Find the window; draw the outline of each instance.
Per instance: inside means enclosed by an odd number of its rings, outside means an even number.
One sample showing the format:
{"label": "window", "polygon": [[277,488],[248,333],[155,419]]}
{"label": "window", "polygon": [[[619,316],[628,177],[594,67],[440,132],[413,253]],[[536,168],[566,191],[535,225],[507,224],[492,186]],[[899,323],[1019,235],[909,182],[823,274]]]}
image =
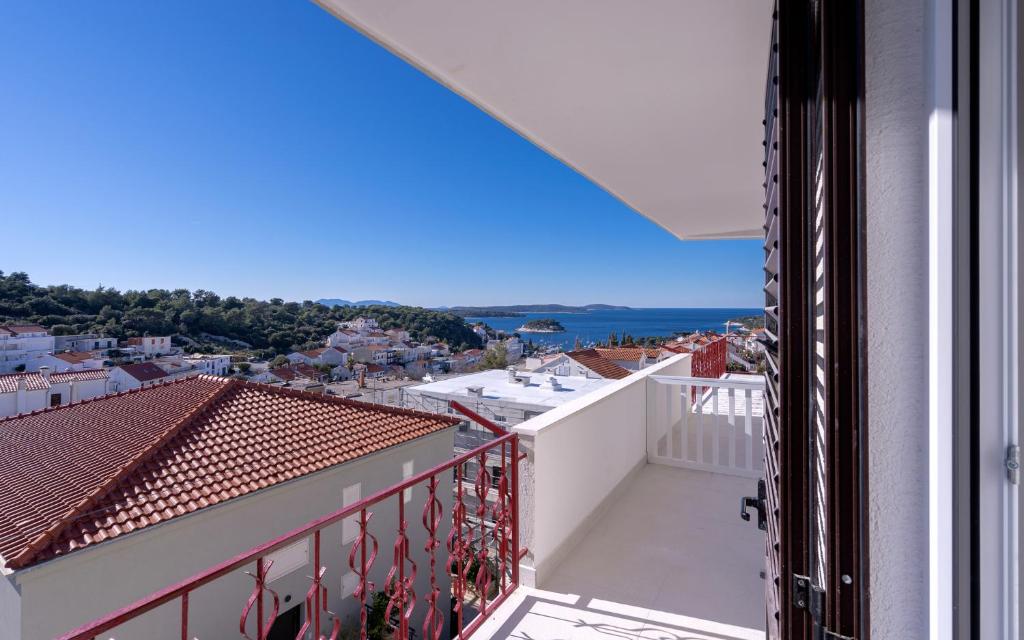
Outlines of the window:
{"label": "window", "polygon": [[99,341],[95,341],[94,344],[94,349],[99,349],[100,347],[100,343]]}
{"label": "window", "polygon": [[507,420],[505,416],[503,415],[493,414],[493,418],[495,422],[506,422]]}
{"label": "window", "polygon": [[[402,475],[403,481],[407,480],[413,476],[414,472],[414,461],[410,460],[402,464]],[[411,500],[412,494],[412,487],[403,490],[403,499],[406,504]]]}
{"label": "window", "polygon": [[50,395],[50,407],[55,407],[61,405],[61,393],[55,393]]}
{"label": "window", "polygon": [[498,487],[502,476],[502,468],[499,466],[492,466],[492,472],[491,476],[492,480],[492,487]]}
{"label": "window", "polygon": [[[348,517],[343,520],[342,531],[342,543],[347,544],[353,542],[359,534],[359,515],[357,514]],[[361,483],[357,483],[343,489],[343,508],[356,503],[361,499]]]}

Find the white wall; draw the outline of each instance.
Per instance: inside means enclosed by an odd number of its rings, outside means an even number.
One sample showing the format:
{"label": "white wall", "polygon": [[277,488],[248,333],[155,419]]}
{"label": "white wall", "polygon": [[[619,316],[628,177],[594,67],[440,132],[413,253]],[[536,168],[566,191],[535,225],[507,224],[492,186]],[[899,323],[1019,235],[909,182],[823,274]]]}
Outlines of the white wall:
{"label": "white wall", "polygon": [[23,403],[19,412],[18,397],[18,392],[0,393],[0,417],[15,415],[20,412],[29,412],[46,408],[50,406],[50,395],[56,393],[61,394],[61,404],[65,405],[71,402],[84,400],[104,395],[107,391],[107,380],[103,379],[79,381],[74,384],[74,398],[72,398],[72,386],[68,383],[53,383],[49,389],[25,390]]}
{"label": "white wall", "polygon": [[866,0],[866,251],[869,454],[869,477],[870,618],[873,638],[928,638],[928,408],[928,275],[927,134],[925,36],[926,0]]}
{"label": "white wall", "polygon": [[[52,637],[93,619],[343,506],[343,489],[360,481],[362,498],[402,480],[402,464],[413,459],[416,473],[452,459],[454,429],[449,429],[358,460],[129,535],[14,574],[21,591],[22,634],[13,638],[31,639]],[[213,638],[238,637],[238,620],[254,581],[240,569],[198,590],[190,599],[190,637]],[[341,577],[348,571],[348,544],[342,544],[340,523],[323,532],[321,563],[328,568],[325,581],[329,591],[329,608],[354,625],[359,605],[352,597],[340,598]],[[428,492],[423,484],[416,486],[406,512],[411,553],[417,564],[417,612],[423,613],[423,594],[427,593],[429,568],[422,548],[427,538],[420,517]],[[391,563],[397,525],[397,501],[394,497],[376,507],[369,527],[381,545],[371,576],[380,591]],[[115,636],[121,638],[179,638],[179,602],[173,602],[145,615],[140,622],[123,625]],[[280,595],[282,612],[303,602],[313,567],[306,565],[269,584]],[[451,473],[442,473],[439,494],[445,514],[452,513]],[[0,584],[0,613],[11,606],[8,585]],[[441,568],[436,573],[442,594],[450,592],[445,572]],[[438,535],[444,545],[451,521],[443,516]],[[325,634],[329,629],[328,616],[322,616]],[[438,567],[444,567],[442,547]],[[418,628],[423,618],[414,615]],[[0,629],[8,626],[6,617]]]}
{"label": "white wall", "polygon": [[626,479],[647,460],[647,376],[654,374],[690,376],[690,354],[680,354],[520,424],[513,430],[520,434],[523,449],[529,455],[520,473],[520,538],[529,553],[522,571],[524,583],[542,586],[572,545],[579,540]]}

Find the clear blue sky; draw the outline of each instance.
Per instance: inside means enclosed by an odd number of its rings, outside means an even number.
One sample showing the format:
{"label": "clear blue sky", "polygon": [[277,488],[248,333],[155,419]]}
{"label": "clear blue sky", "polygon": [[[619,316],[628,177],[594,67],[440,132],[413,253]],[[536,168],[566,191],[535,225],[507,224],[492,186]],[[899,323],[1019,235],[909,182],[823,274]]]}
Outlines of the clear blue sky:
{"label": "clear blue sky", "polygon": [[128,288],[203,288],[225,294],[296,300],[324,297],[381,298],[422,305],[603,302],[636,306],[760,306],[761,254],[759,241],[680,242],[483,113],[353,31],[312,3],[290,0],[225,2],[6,2],[0,8],[0,219],[4,228],[0,271],[27,271],[37,283]]}

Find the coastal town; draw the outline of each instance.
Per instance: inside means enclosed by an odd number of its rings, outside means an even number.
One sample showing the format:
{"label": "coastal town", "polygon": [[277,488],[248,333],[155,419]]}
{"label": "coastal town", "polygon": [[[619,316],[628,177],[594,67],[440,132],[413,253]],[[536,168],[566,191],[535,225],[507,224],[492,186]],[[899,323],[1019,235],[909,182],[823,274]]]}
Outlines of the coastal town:
{"label": "coastal town", "polygon": [[[424,400],[438,384],[447,389],[460,388],[470,397],[494,375],[534,375],[538,381],[552,378],[559,389],[571,387],[575,380],[617,380],[659,362],[673,354],[698,352],[721,346],[722,371],[755,372],[762,370],[763,328],[748,329],[738,323],[727,332],[700,331],[661,340],[633,343],[630,337],[611,336],[607,344],[577,345],[571,350],[538,347],[518,333],[496,332],[481,321],[470,325],[482,347],[459,350],[439,340],[415,341],[404,327],[383,329],[373,316],[361,316],[340,323],[314,348],[288,352],[268,360],[239,353],[203,353],[194,351],[177,335],[130,337],[122,340],[95,334],[53,335],[46,327],[31,323],[0,324],[0,417],[70,404],[109,394],[123,392],[205,374],[385,404],[443,412],[444,406],[432,407]],[[551,332],[551,325],[542,322],[534,325],[540,332]],[[521,417],[537,413],[535,409],[520,413]]]}

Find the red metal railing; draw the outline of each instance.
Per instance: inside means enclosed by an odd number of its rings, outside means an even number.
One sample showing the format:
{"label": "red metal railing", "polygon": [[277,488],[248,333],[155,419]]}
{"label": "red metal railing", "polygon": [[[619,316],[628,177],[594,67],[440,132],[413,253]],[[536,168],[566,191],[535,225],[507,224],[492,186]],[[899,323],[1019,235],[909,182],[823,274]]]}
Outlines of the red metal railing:
{"label": "red metal railing", "polygon": [[[691,368],[692,377],[718,379],[727,372],[727,341],[723,336],[701,347],[696,347],[692,353]],[[691,390],[691,401],[696,401],[697,388]]]}
{"label": "red metal railing", "polygon": [[691,373],[692,377],[711,378],[719,378],[726,372],[727,354],[727,340],[720,337],[706,345],[695,349],[692,356]]}
{"label": "red metal railing", "polygon": [[[279,597],[266,580],[273,562],[267,556],[296,542],[312,537],[314,571],[307,591],[304,623],[295,639],[302,640],[311,627],[319,640],[337,640],[342,631],[341,617],[328,610],[327,569],[321,563],[321,531],[352,516],[358,519],[358,532],[347,553],[348,566],[359,581],[352,598],[359,603],[359,638],[367,640],[369,599],[376,588],[370,577],[378,556],[378,538],[388,532],[371,530],[372,514],[392,501],[399,513],[391,563],[382,587],[388,603],[383,618],[395,639],[405,640],[421,631],[424,640],[440,640],[446,618],[452,621],[451,637],[467,638],[518,587],[520,551],[518,528],[518,463],[520,458],[517,435],[490,424],[498,435],[493,441],[269,541],[61,636],[62,640],[91,640],[109,631],[176,599],[180,602],[180,633],[183,640],[202,636],[203,630],[189,628],[189,598],[197,589],[231,573],[255,565],[253,590],[243,606],[238,628],[241,637],[250,638],[246,630],[255,626],[255,640],[266,640],[280,611]],[[427,537],[422,554],[411,554],[404,490],[423,484],[428,494],[420,519]],[[429,585],[419,609],[415,584],[418,568],[417,559],[428,569]],[[447,478],[453,478],[453,512],[444,515],[440,496]],[[448,572],[452,597],[443,597],[438,572]],[[451,529],[443,544],[438,535],[444,517],[451,517]],[[321,615],[334,619],[328,637],[322,634]],[[496,484],[489,470],[499,455],[501,472]],[[471,483],[468,470],[471,465],[476,467]],[[247,621],[255,614],[254,626]]]}

